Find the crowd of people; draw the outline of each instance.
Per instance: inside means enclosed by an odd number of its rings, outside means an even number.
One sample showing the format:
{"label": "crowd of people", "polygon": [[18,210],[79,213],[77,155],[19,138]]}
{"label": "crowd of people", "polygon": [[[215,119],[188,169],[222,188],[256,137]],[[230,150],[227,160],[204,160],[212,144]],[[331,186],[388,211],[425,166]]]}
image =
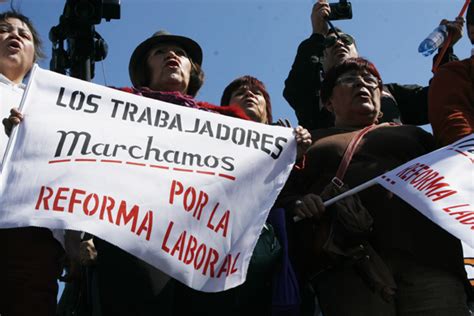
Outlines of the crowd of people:
{"label": "crowd of people", "polygon": [[[311,10],[313,34],[301,43],[285,84],[283,95],[295,112],[300,125],[293,129],[297,145],[295,165],[262,230],[253,253],[245,282],[236,288],[217,293],[200,292],[181,283],[149,264],[103,239],[76,231],[61,232],[39,227],[0,229],[0,238],[3,248],[0,264],[0,315],[219,315],[224,308],[232,315],[322,315],[327,316],[364,315],[420,315],[470,316],[468,304],[473,295],[464,267],[461,242],[400,198],[378,185],[345,198],[328,207],[323,206],[324,201],[429,152],[465,137],[474,132],[474,57],[458,61],[451,48],[462,36],[464,18],[440,22],[447,26],[453,40],[429,86],[385,84],[375,65],[359,55],[354,37],[326,23],[331,10],[327,0],[318,0]],[[203,53],[199,44],[190,38],[158,31],[138,45],[130,57],[129,74],[133,87],[117,88],[133,94],[193,109],[260,123],[291,127],[287,120],[273,120],[271,98],[263,82],[250,75],[239,77],[229,83],[222,93],[220,106],[195,99],[204,82]],[[24,89],[23,81],[37,59],[43,57],[40,39],[31,21],[21,13],[10,11],[0,14],[0,84],[11,90],[11,95],[1,97],[0,111],[5,129],[0,145],[2,157],[12,128],[23,121],[23,115],[16,109]],[[470,4],[466,15],[467,35],[474,45],[474,4]],[[67,282],[60,303],[56,303],[58,278]],[[433,135],[416,126],[432,123]],[[292,292],[282,301],[276,288]]]}

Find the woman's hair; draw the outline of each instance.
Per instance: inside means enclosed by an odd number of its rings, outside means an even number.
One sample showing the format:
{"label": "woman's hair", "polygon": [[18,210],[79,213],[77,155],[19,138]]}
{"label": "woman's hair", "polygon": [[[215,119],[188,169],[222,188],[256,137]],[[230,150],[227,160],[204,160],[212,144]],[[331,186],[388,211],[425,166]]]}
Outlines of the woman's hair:
{"label": "woman's hair", "polygon": [[220,106],[225,106],[229,105],[233,93],[241,87],[246,86],[252,89],[258,89],[262,94],[266,102],[266,108],[268,123],[272,123],[272,112],[270,96],[269,95],[264,84],[259,80],[254,77],[246,75],[238,78],[234,80],[225,88],[221,98]]}
{"label": "woman's hair", "polygon": [[22,14],[16,11],[5,11],[7,12],[0,13],[0,22],[3,22],[10,18],[19,20],[26,24],[32,34],[35,51],[34,60],[40,59],[45,57],[45,55],[42,48],[42,42],[37,31],[33,25],[30,19]]}
{"label": "woman's hair", "polygon": [[374,64],[366,59],[359,57],[355,58],[349,58],[345,60],[341,63],[337,65],[332,68],[326,73],[324,81],[322,83],[320,92],[322,104],[326,104],[329,99],[336,84],[337,79],[346,73],[353,71],[360,72],[368,72],[376,77],[379,81],[379,86],[381,89],[383,85],[381,77],[379,73]]}
{"label": "woman's hair", "polygon": [[[190,60],[191,66],[190,77],[187,89],[186,94],[192,97],[196,97],[197,93],[202,86],[204,82],[204,72],[200,66],[196,63],[188,56],[189,62]],[[142,80],[141,86],[149,86],[151,78],[151,72],[150,74],[151,69],[148,67],[147,62],[151,48],[150,51],[146,54],[146,58],[141,59],[140,65],[144,71],[145,76]]]}
{"label": "woman's hair", "polygon": [[187,90],[187,94],[193,97],[194,97],[198,94],[197,93],[203,84],[204,82],[204,73],[200,66],[196,63],[190,59],[191,65],[191,70],[189,82]]}

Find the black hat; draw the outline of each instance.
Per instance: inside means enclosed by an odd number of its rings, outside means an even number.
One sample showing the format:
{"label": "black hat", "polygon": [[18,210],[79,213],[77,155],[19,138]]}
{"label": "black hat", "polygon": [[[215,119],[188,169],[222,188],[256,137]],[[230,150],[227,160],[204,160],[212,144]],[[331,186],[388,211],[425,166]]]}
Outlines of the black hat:
{"label": "black hat", "polygon": [[203,57],[202,50],[198,43],[191,39],[186,37],[171,34],[162,30],[157,32],[137,46],[132,54],[129,64],[129,74],[132,84],[136,87],[143,87],[146,83],[144,65],[148,51],[156,45],[160,43],[172,43],[182,47],[193,62],[201,66]]}

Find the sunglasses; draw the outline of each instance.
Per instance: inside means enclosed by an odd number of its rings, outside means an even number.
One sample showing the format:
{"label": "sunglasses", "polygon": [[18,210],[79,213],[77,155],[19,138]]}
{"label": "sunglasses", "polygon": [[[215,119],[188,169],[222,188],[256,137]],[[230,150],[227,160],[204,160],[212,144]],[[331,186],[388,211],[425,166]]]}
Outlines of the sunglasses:
{"label": "sunglasses", "polygon": [[325,48],[329,48],[335,45],[338,40],[340,39],[344,45],[349,46],[353,44],[354,42],[354,40],[350,35],[346,34],[339,34],[339,38],[335,36],[329,36],[325,38],[324,43]]}

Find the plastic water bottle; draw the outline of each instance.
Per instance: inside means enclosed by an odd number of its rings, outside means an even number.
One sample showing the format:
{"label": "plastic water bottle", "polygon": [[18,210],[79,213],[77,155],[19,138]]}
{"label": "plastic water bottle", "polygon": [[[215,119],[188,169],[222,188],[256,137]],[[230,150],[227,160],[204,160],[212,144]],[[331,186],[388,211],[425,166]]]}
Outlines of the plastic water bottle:
{"label": "plastic water bottle", "polygon": [[417,50],[425,56],[429,56],[430,55],[441,46],[447,37],[448,35],[447,29],[446,25],[440,25],[425,39],[421,42]]}

